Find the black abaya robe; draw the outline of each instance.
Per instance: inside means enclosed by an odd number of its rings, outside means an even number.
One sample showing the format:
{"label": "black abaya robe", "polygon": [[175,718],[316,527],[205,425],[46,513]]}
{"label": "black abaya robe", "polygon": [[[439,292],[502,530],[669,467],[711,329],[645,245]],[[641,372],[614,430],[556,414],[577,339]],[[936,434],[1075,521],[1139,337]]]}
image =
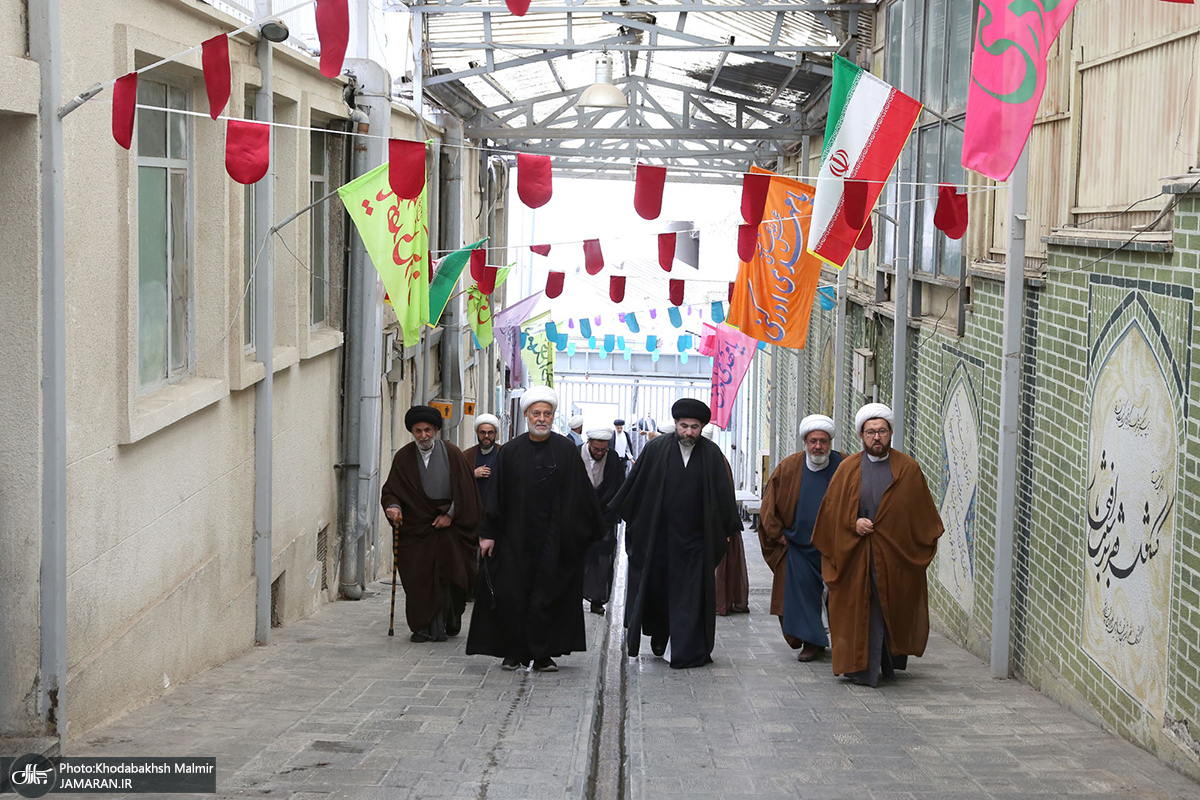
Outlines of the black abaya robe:
{"label": "black abaya robe", "polygon": [[548,440],[534,443],[526,433],[507,443],[501,450],[493,467],[489,496],[478,538],[495,540],[495,550],[481,565],[466,653],[491,655],[525,662],[586,650],[586,637],[582,605],[583,558],[589,545],[603,536],[602,510],[575,445],[567,438],[552,432]]}
{"label": "black abaya robe", "polygon": [[625,476],[625,464],[611,449],[606,456],[600,484],[595,490],[603,512],[605,531],[603,538],[591,545],[586,554],[583,589],[583,598],[594,604],[601,605],[609,602],[613,580],[615,563],[618,516],[608,505],[623,483]]}
{"label": "black abaya robe", "polygon": [[671,642],[671,666],[677,668],[709,664],[715,640],[715,569],[725,552],[729,536],[740,535],[742,528],[728,465],[718,446],[702,437],[696,443],[685,469],[676,434],[664,434],[648,443],[611,505],[627,521],[626,545],[629,561],[626,614],[626,647],[629,657],[638,655],[642,633],[662,637],[664,625]]}

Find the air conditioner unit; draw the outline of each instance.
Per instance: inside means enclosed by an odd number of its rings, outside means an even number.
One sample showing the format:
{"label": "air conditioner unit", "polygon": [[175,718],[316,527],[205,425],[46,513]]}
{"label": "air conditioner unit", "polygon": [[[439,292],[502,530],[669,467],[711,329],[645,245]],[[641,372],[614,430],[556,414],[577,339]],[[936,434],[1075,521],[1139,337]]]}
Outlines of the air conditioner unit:
{"label": "air conditioner unit", "polygon": [[854,348],[853,355],[852,388],[860,394],[873,398],[875,391],[875,355],[872,350],[864,348]]}

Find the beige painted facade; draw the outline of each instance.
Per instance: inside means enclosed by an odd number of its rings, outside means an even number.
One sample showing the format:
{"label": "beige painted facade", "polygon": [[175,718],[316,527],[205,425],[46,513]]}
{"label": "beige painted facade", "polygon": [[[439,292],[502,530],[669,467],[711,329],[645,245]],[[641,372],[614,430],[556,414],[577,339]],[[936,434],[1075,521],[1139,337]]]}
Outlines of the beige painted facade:
{"label": "beige painted facade", "polygon": [[[224,166],[225,125],[203,116],[188,116],[186,248],[189,257],[187,365],[180,375],[149,385],[139,379],[139,257],[138,136],[128,153],[110,136],[111,93],[106,91],[65,118],[67,383],[67,717],[70,736],[102,723],[254,645],[256,608],[253,539],[255,392],[264,370],[245,341],[243,313],[246,275],[245,188],[229,179]],[[38,125],[38,65],[27,57],[22,0],[0,0],[0,67],[25,79],[0,86],[0,210],[11,223],[0,227],[0,341],[7,365],[0,390],[0,606],[0,736],[47,734],[37,714],[41,546],[41,370]],[[339,465],[341,456],[344,252],[340,212],[329,213],[329,323],[313,326],[310,313],[312,212],[283,228],[275,251],[275,317],[272,515],[273,618],[284,626],[337,597],[339,578]],[[191,0],[64,1],[62,5],[63,97],[190,48],[242,23]],[[344,81],[323,79],[314,60],[287,47],[275,47],[276,122],[343,130],[348,111],[341,98]],[[275,219],[282,220],[310,203],[310,136],[306,130],[275,129]],[[239,117],[261,81],[253,36],[242,34],[230,41],[233,86],[226,114]],[[190,110],[208,112],[199,51],[141,76],[180,89]],[[463,151],[463,237],[476,239],[480,162],[475,151]],[[409,440],[402,424],[393,443],[389,401],[379,421],[381,469],[387,470],[393,448]],[[395,391],[401,408],[413,401],[419,348],[412,348]],[[394,104],[389,136],[414,139],[417,121],[411,110]],[[367,560],[367,581],[388,571],[390,537],[384,536]],[[330,138],[331,191],[341,174],[341,136]],[[466,329],[464,356],[474,351]]]}

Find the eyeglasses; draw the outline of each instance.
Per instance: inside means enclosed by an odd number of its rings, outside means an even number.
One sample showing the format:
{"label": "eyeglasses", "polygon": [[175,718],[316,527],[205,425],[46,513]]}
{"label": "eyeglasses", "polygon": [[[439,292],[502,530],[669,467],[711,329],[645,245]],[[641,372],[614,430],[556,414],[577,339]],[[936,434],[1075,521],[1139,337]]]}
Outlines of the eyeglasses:
{"label": "eyeglasses", "polygon": [[869,431],[863,430],[862,435],[864,438],[881,439],[892,434],[890,430],[883,430]]}

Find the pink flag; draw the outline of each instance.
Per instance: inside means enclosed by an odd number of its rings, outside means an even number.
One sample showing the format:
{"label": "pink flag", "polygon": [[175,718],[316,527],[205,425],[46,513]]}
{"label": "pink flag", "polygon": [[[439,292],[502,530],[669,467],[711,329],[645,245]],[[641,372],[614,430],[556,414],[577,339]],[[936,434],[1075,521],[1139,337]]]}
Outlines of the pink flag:
{"label": "pink flag", "polygon": [[713,356],[716,351],[715,346],[716,326],[708,323],[702,323],[701,343],[698,348],[698,352],[703,356]]}
{"label": "pink flag", "polygon": [[757,348],[757,340],[726,324],[720,324],[715,332],[710,404],[713,416],[712,421],[718,428],[727,429],[738,390]]}
{"label": "pink flag", "polygon": [[1036,0],[1029,3],[980,5],[980,16],[973,54],[962,155],[963,166],[998,181],[1006,180],[1011,173],[1028,139],[1045,84],[1048,53],[1077,0]]}

